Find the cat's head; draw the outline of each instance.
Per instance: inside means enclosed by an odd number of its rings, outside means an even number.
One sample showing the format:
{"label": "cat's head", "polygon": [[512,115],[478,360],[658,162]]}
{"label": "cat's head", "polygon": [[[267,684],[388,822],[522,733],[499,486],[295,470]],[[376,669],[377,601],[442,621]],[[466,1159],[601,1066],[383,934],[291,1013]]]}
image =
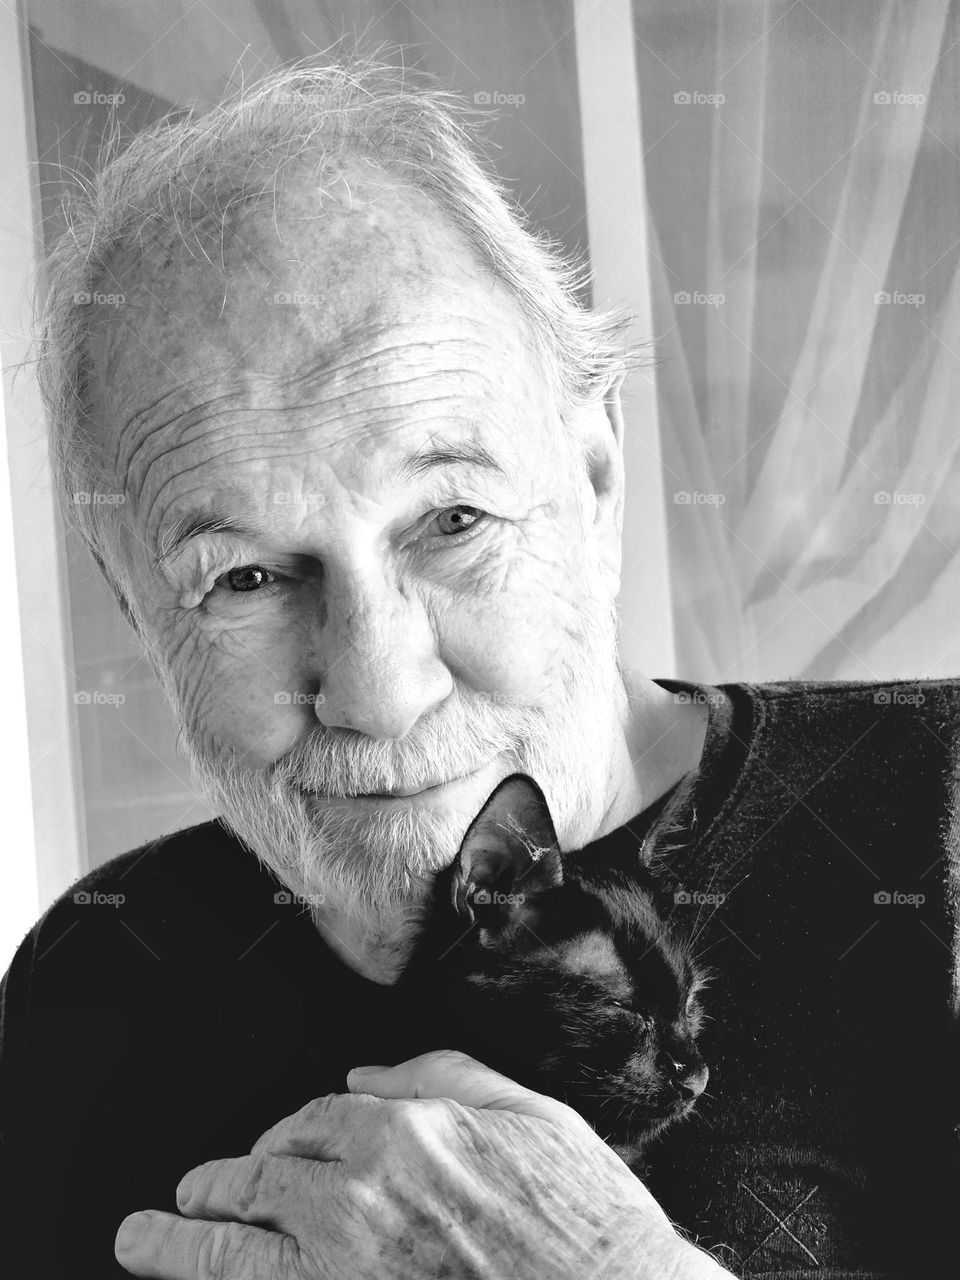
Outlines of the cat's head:
{"label": "cat's head", "polygon": [[468,829],[456,859],[437,882],[437,909],[450,920],[442,958],[436,957],[469,993],[459,1014],[473,1022],[473,1047],[486,1049],[491,1064],[522,1082],[567,1101],[613,1140],[646,1138],[689,1111],[706,1085],[708,1072],[696,1046],[702,1015],[698,994],[704,981],[685,948],[669,933],[656,907],[653,882],[639,861],[629,874],[591,862],[591,850],[562,855],[544,794],[531,778],[516,773],[499,784]]}

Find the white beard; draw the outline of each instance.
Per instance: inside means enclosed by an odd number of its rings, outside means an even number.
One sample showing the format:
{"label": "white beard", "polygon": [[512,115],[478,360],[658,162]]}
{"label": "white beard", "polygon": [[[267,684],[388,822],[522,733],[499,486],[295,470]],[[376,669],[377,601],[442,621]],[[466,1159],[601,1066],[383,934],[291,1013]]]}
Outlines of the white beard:
{"label": "white beard", "polygon": [[616,615],[612,602],[596,599],[585,602],[549,702],[522,706],[457,687],[436,712],[420,721],[403,739],[378,741],[358,732],[321,726],[267,769],[245,770],[232,757],[210,759],[178,713],[185,754],[208,800],[221,819],[310,910],[317,927],[326,934],[333,920],[344,935],[363,938],[368,951],[381,951],[399,965],[408,952],[434,875],[453,861],[468,826],[486,798],[485,793],[470,813],[410,804],[376,806],[364,800],[333,806],[322,797],[389,791],[440,776],[455,778],[496,762],[500,768],[489,789],[513,771],[533,776],[545,795],[563,849],[565,831],[596,830],[609,801],[610,757],[628,703],[617,656]]}

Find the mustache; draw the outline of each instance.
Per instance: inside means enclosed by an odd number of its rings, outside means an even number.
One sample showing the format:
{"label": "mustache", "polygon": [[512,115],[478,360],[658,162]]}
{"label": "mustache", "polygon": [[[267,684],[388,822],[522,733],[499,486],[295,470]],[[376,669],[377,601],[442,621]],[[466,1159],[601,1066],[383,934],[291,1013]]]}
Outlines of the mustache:
{"label": "mustache", "polygon": [[271,788],[283,793],[293,790],[329,796],[341,796],[414,789],[470,774],[487,765],[494,756],[519,752],[523,744],[543,726],[545,711],[537,705],[503,705],[482,697],[466,699],[459,693],[445,701],[442,713],[417,725],[415,731],[395,740],[374,740],[355,730],[321,727],[304,738],[267,768]]}

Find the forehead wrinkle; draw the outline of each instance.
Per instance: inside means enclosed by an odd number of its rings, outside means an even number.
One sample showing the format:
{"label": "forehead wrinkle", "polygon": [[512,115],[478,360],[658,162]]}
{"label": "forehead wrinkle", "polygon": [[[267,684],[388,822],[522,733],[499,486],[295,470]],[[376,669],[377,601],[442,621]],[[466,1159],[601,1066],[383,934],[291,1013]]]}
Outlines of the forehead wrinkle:
{"label": "forehead wrinkle", "polygon": [[149,416],[164,401],[177,396],[187,396],[194,390],[201,387],[215,375],[208,370],[199,370],[192,374],[183,369],[175,369],[165,362],[161,361],[165,370],[171,374],[171,382],[164,388],[158,391],[153,399],[130,410],[118,433],[118,441],[122,441],[126,434]]}
{"label": "forehead wrinkle", "polygon": [[[343,425],[343,430],[323,442],[322,450],[326,452],[335,450],[361,434],[348,425],[350,419],[361,418],[370,419],[370,406],[337,413],[321,402],[291,407],[276,406],[258,407],[238,406],[211,413],[205,412],[201,419],[182,428],[183,434],[170,448],[163,448],[145,464],[141,489],[146,487],[150,470],[158,462],[182,449],[202,444],[207,435],[212,448],[226,440],[239,445],[245,443],[275,443],[287,441],[330,424]],[[379,411],[373,428],[365,434],[369,436],[412,424],[406,421],[404,411],[414,408],[418,410],[417,425],[426,425],[435,420],[444,422],[465,419],[460,409],[461,398],[451,392],[434,396],[422,397],[399,404],[389,404]],[[223,434],[196,430],[208,427],[218,419],[270,412],[299,416],[315,408],[328,410],[327,415],[311,418],[303,423],[291,422],[280,429],[243,431],[237,421],[237,429]],[[184,418],[210,407],[206,405],[158,425],[145,435],[136,453],[159,433],[182,426]],[[441,413],[440,408],[445,405],[455,406],[451,412]],[[314,454],[320,450],[314,449],[305,451]],[[129,469],[133,468],[135,455]]]}
{"label": "forehead wrinkle", "polygon": [[[162,482],[153,496],[149,498],[143,509],[144,513],[145,535],[149,536],[155,509],[163,500],[165,491],[172,485],[182,483],[183,479],[209,465],[211,461],[219,462],[230,457],[234,450],[208,457],[181,469]],[[197,440],[181,441],[171,448],[159,454],[147,464],[141,488],[141,496],[148,486],[151,469],[162,459],[172,457],[179,451],[197,444]],[[315,449],[294,449],[282,452],[274,452],[273,458],[308,458],[322,451]],[[316,430],[317,422],[309,422],[297,427],[287,428],[273,438],[281,437],[288,438]],[[242,448],[244,442],[256,442],[264,440],[264,432],[230,436],[237,450]],[[342,435],[324,445],[323,452],[340,447],[350,439],[350,431],[345,431]],[[437,430],[450,424],[450,414],[436,414]],[[381,421],[377,426],[384,431],[405,425],[402,421],[387,423]],[[421,415],[417,424],[428,430],[434,417]],[[437,397],[438,403],[454,397]],[[176,502],[182,496],[178,494],[170,502]],[[417,401],[418,406],[433,402]],[[223,442],[210,440],[211,446]],[[162,514],[156,522],[162,522]]]}
{"label": "forehead wrinkle", "polygon": [[[293,370],[262,371],[264,377],[295,386],[305,382],[312,385],[315,381],[322,385],[340,375],[348,374],[355,368],[396,355],[411,357],[422,348],[432,355],[450,347],[472,347],[491,352],[493,347],[476,334],[466,335],[445,334],[437,339],[415,338],[393,342],[380,342],[376,336],[362,343],[354,342],[333,355],[321,353],[317,360],[304,362],[300,367]],[[423,376],[453,371],[449,365],[423,370]]]}
{"label": "forehead wrinkle", "polygon": [[[355,387],[338,390],[328,376],[322,384],[335,393],[323,399],[295,404],[229,404],[248,389],[230,389],[145,430],[123,463],[117,463],[132,494],[135,481],[138,496],[147,488],[151,470],[161,458],[202,440],[204,433],[218,417],[271,413],[297,415],[313,412],[315,416],[301,426],[291,423],[279,435],[294,435],[333,423],[344,429],[324,444],[331,449],[339,448],[349,436],[351,419],[369,420],[372,414],[377,414],[378,424],[388,428],[400,426],[409,410],[416,409],[420,422],[441,416],[435,410],[444,403],[452,406],[449,418],[466,417],[475,421],[479,416],[476,406],[463,413],[464,400],[469,404],[472,393],[481,403],[488,400],[492,390],[483,375],[470,368],[457,367],[376,383],[375,389],[393,393],[403,387],[415,388],[439,378],[455,377],[468,383],[479,378],[482,388],[467,389],[463,387],[430,395],[414,395],[397,403],[389,403],[379,408],[366,404],[344,409],[361,389]],[[179,435],[177,445],[171,449],[164,448],[163,436],[174,429]],[[139,457],[152,445],[156,451],[153,457],[140,469]],[[233,438],[255,440],[267,435],[260,430],[249,436],[234,431]]]}
{"label": "forehead wrinkle", "polygon": [[[397,317],[379,323],[358,343],[359,326],[349,330],[346,351],[341,344],[333,359],[324,353],[295,369],[257,369],[252,376],[266,384],[276,384],[288,394],[318,383],[325,392],[336,389],[336,383],[358,373],[353,386],[325,399],[328,404],[373,387],[415,385],[423,379],[438,375],[461,379],[484,378],[473,365],[442,365],[447,350],[463,348],[488,354],[503,343],[486,340],[487,318],[477,325],[475,317],[457,314],[456,302],[454,312],[445,311],[437,336],[406,337],[392,342],[385,341],[390,329],[396,329]],[[171,396],[187,397],[211,380],[230,375],[230,369],[221,367],[212,373],[202,371],[157,396],[152,402],[131,414],[117,435],[114,466],[126,489],[145,443],[153,433],[153,428],[127,450],[129,440]],[[391,357],[415,364],[421,352],[425,352],[427,369],[388,384],[383,383],[380,361]],[[210,397],[199,406],[195,404],[166,420],[175,424],[210,403],[249,392],[249,381],[234,390]],[[538,366],[523,323],[516,326],[521,361],[534,375]],[[453,318],[472,325],[470,334],[451,333],[443,324]],[[250,368],[244,366],[244,352],[234,349],[232,364],[242,374]],[[182,329],[182,318],[174,311],[171,319]],[[294,407],[318,408],[322,401]],[[173,375],[175,370],[161,359],[164,368]],[[300,317],[301,330],[309,328]],[[498,325],[491,330],[500,333]]]}
{"label": "forehead wrinkle", "polygon": [[[263,404],[236,406],[235,412],[303,411],[320,408],[332,409],[340,402],[372,387],[393,390],[407,386],[415,386],[427,379],[442,377],[454,377],[468,381],[483,376],[471,367],[457,365],[413,374],[409,377],[384,380],[376,366],[371,369],[373,376],[369,385],[362,383],[316,401],[277,405]],[[156,431],[172,425],[183,425],[183,430],[189,430],[193,424],[183,422],[198,413],[205,414],[199,421],[206,422],[213,416],[205,413],[209,406],[244,395],[248,387],[225,392],[193,405],[163,423],[150,427],[132,448],[126,462],[122,460],[122,448],[118,446],[117,465],[127,479],[135,466],[137,456]],[[291,377],[283,372],[258,376],[270,382],[291,386],[306,386],[317,381],[323,390],[336,384],[337,376],[380,356],[384,349],[379,349],[373,353],[353,358],[338,365],[323,362]],[[404,402],[391,408],[408,408],[415,404],[431,404],[444,397],[430,396]],[[398,345],[384,350],[395,351],[436,345],[418,342]],[[148,416],[148,409],[138,412],[124,427],[121,438],[136,420]],[[344,419],[370,412],[368,407],[339,413]],[[154,401],[154,406],[181,389],[176,387]],[[186,386],[202,384],[204,378],[199,376]],[[469,344],[472,340],[464,338],[456,341]],[[454,398],[452,391],[446,398]]]}
{"label": "forehead wrinkle", "polygon": [[[126,464],[128,471],[133,465],[137,454],[143,445],[156,430],[179,423],[221,401],[239,397],[244,392],[234,389],[191,405],[162,422],[149,426],[144,436],[133,445],[130,457]],[[295,411],[334,406],[340,400],[348,399],[367,387],[344,389],[324,399],[309,401],[300,401],[295,404],[237,404],[236,413],[250,412]],[[391,390],[420,383],[425,379],[448,375],[465,379],[476,376],[476,370],[466,366],[450,366],[440,371],[432,371],[386,381],[380,379],[372,385]],[[144,421],[167,399],[203,382],[203,377],[198,377],[184,387],[173,388],[161,394],[149,405],[135,412],[121,430],[118,443],[117,458],[119,464],[124,436],[130,429]],[[284,375],[271,376],[271,381],[285,383],[307,385],[318,380],[321,386],[328,386],[332,381],[331,377],[319,376],[317,370],[311,370],[288,380]],[[415,401],[406,401],[395,407],[409,407],[413,403],[431,403],[445,397],[438,395]],[[359,409],[342,416],[353,416],[366,410]],[[457,392],[446,393],[446,398],[455,398]]]}
{"label": "forehead wrinkle", "polygon": [[[125,483],[132,492],[132,487],[129,483],[137,464],[138,458],[142,451],[166,431],[177,429],[189,432],[191,424],[185,420],[196,414],[202,413],[220,399],[227,398],[222,396],[191,407],[161,422],[155,423],[148,427],[133,445],[131,451],[122,468]],[[181,439],[178,446],[174,446],[167,451],[160,442],[156,456],[147,464],[147,468],[168,452],[174,452],[177,447],[190,445],[194,441]],[[138,497],[145,484],[146,474],[138,487]],[[197,425],[205,421],[210,421],[210,417],[199,419]],[[218,416],[213,413],[212,418]]]}

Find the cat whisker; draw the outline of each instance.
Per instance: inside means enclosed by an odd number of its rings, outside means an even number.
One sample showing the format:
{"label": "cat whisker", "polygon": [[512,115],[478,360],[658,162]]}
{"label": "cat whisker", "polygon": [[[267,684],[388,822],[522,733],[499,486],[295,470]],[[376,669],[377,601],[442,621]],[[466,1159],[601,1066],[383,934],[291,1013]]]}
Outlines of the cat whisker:
{"label": "cat whisker", "polygon": [[704,1124],[713,1131],[717,1126],[699,1109],[695,1108],[686,1114],[685,1119],[698,1121]]}
{"label": "cat whisker", "polygon": [[[722,895],[717,895],[719,899],[710,915],[700,925],[700,911],[694,925],[694,932],[688,942],[691,947],[695,944],[714,916],[724,903],[749,876],[749,871],[745,876]],[[710,887],[705,896],[712,894],[713,881]]]}

